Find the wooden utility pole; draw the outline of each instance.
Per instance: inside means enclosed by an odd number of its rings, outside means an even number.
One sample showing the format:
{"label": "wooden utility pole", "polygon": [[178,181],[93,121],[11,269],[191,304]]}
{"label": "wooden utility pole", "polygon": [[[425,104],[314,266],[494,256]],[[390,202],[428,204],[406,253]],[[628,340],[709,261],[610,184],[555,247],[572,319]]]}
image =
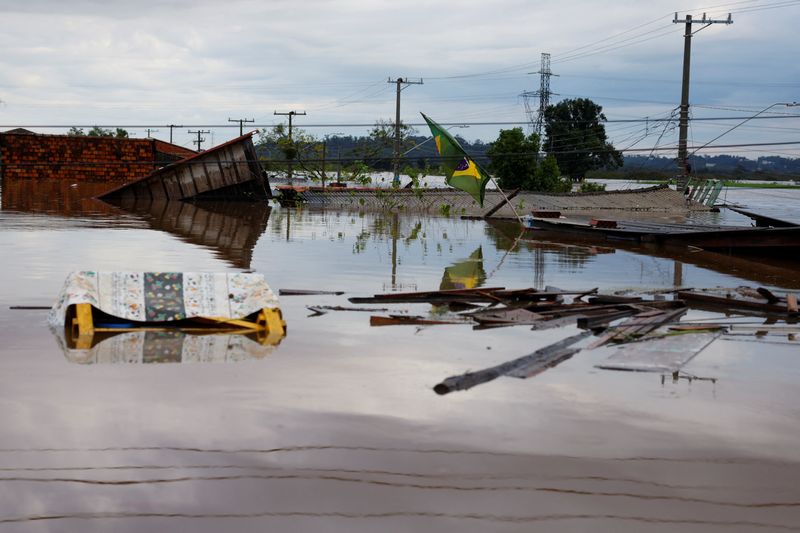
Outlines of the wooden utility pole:
{"label": "wooden utility pole", "polygon": [[[279,112],[275,111],[274,115],[288,116],[288,137],[291,144],[292,142],[292,117],[296,115],[306,115],[306,111],[300,112],[292,110],[288,112]],[[292,180],[292,172],[293,168],[291,159],[289,159],[287,163],[287,173],[288,183],[291,184]]]}
{"label": "wooden utility pole", "polygon": [[422,85],[424,80],[411,81],[406,78],[398,78],[394,81],[390,77],[387,82],[396,84],[396,110],[395,133],[394,160],[393,164],[394,172],[393,184],[399,187],[400,178],[401,136],[400,107],[401,97],[401,91],[409,85],[416,84]]}
{"label": "wooden utility pole", "polygon": [[173,129],[183,127],[183,125],[178,125],[171,124],[167,126],[170,128],[170,143],[173,144]]}
{"label": "wooden utility pole", "polygon": [[[727,19],[719,20],[707,19],[705,12],[701,19],[693,20],[692,15],[686,15],[685,19],[679,19],[676,11],[673,23],[685,23],[682,88],[679,121],[678,161],[679,173],[677,185],[677,191],[684,191],[688,183],[689,177],[687,146],[689,114],[689,91],[691,48],[691,39],[693,35],[712,24],[733,24],[732,18],[729,13]],[[692,33],[692,24],[702,24],[701,28]]]}
{"label": "wooden utility pole", "polygon": [[246,123],[255,123],[254,119],[234,119],[228,118],[228,122],[238,122],[240,127],[240,136],[244,135],[243,134],[243,124]]}
{"label": "wooden utility pole", "polygon": [[156,129],[146,128],[147,136],[147,138],[151,138],[151,133],[157,132],[160,130]]}
{"label": "wooden utility pole", "polygon": [[197,134],[197,139],[192,143],[197,145],[197,151],[201,151],[201,143],[205,141],[206,139],[202,137],[202,134],[210,133],[210,130],[195,130],[197,131],[188,130],[188,134]]}

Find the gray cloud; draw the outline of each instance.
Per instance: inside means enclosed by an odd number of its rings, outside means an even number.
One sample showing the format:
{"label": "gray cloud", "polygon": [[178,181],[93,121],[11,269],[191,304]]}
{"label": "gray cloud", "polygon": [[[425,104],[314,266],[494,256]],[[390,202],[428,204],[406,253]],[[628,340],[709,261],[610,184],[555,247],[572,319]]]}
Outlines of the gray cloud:
{"label": "gray cloud", "polygon": [[[3,2],[0,12],[0,79],[0,124],[162,124],[180,122],[219,124],[234,114],[274,123],[273,110],[307,109],[306,123],[367,123],[394,115],[394,91],[385,79],[398,76],[425,77],[425,85],[411,87],[403,93],[403,120],[418,122],[418,110],[430,112],[441,121],[524,121],[521,91],[537,89],[539,53],[552,52],[553,90],[564,97],[585,96],[602,104],[609,119],[651,116],[668,113],[679,102],[683,27],[672,23],[672,2],[530,2],[525,0],[405,2],[344,0],[215,2],[179,0],[140,2],[80,0],[74,1]],[[800,100],[800,69],[795,60],[799,47],[795,34],[800,4],[769,10],[771,0],[732,4],[734,25],[710,27],[697,35],[693,42],[692,101],[695,115],[754,113],[774,102]],[[787,131],[753,128],[748,124],[730,135],[731,141],[788,140]],[[499,127],[475,127],[462,131],[465,137],[493,139]],[[698,142],[724,130],[723,126],[698,126],[692,131]],[[709,109],[700,105],[743,110],[738,112]],[[234,130],[219,130],[218,141]],[[724,6],[710,16],[725,16]],[[484,74],[456,79],[452,76]],[[701,16],[702,7],[690,13]]]}

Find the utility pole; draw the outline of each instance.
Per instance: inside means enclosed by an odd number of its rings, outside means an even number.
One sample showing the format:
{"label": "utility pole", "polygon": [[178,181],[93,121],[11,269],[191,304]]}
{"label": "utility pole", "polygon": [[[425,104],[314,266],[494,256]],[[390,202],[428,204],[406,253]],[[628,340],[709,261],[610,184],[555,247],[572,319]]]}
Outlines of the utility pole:
{"label": "utility pole", "polygon": [[393,185],[399,186],[401,142],[400,104],[401,100],[401,91],[408,86],[414,84],[422,85],[424,80],[411,81],[406,78],[398,78],[393,81],[390,77],[387,82],[396,84],[396,110],[395,133],[394,160],[394,172]]}
{"label": "utility pole", "polygon": [[[540,74],[540,87],[538,91],[526,91],[521,94],[525,105],[526,112],[530,125],[532,131],[542,136],[545,112],[549,104],[550,96],[557,94],[550,91],[550,77],[559,75],[551,73],[550,66],[550,53],[541,53],[541,66],[540,71],[531,74]],[[534,112],[529,102],[529,97],[534,97],[538,99],[538,110],[534,117]]]}
{"label": "utility pole", "polygon": [[255,123],[254,119],[234,119],[228,118],[228,122],[238,122],[240,127],[240,136],[244,135],[243,134],[243,124],[246,123]]}
{"label": "utility pole", "polygon": [[147,138],[151,138],[151,133],[153,132],[157,132],[160,130],[156,129],[146,128],[147,136]]}
{"label": "utility pole", "polygon": [[[341,131],[327,134],[323,137],[322,148],[322,167],[321,176],[322,186],[324,190],[326,177],[326,162],[327,142],[330,137],[336,135],[341,135]],[[337,148],[338,150],[338,143]]]}
{"label": "utility pole", "polygon": [[168,126],[170,130],[170,142],[172,145],[173,141],[173,129],[176,128],[180,128],[184,126],[182,125],[169,124]]}
{"label": "utility pole", "polygon": [[[733,23],[730,12],[727,19],[715,20],[707,18],[705,12],[701,19],[693,20],[692,15],[686,15],[685,19],[679,19],[676,11],[673,23],[685,23],[683,69],[681,98],[679,122],[678,161],[679,173],[677,185],[677,191],[684,191],[688,183],[689,177],[687,146],[689,114],[689,95],[691,48],[691,39],[694,34],[713,24],[724,24],[728,25]],[[701,28],[694,32],[692,30],[692,24],[702,24]]]}
{"label": "utility pole", "polygon": [[197,151],[201,151],[201,143],[205,141],[206,139],[202,137],[202,134],[210,133],[210,130],[195,130],[197,131],[188,130],[189,135],[190,134],[196,134],[198,139],[192,142],[197,145]]}
{"label": "utility pole", "polygon": [[[292,110],[288,112],[280,112],[274,111],[274,115],[288,116],[288,137],[291,145],[292,141],[292,116],[299,115],[306,116],[306,111],[300,112]],[[291,159],[287,162],[287,174],[288,182],[291,186],[292,180],[292,164]]]}

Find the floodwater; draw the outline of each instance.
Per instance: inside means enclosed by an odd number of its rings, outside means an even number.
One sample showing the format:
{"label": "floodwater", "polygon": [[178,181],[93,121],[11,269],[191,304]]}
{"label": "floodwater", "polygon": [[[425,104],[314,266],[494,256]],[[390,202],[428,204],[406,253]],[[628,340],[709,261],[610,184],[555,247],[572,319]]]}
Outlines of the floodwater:
{"label": "floodwater", "polygon": [[[0,227],[3,272],[0,293],[0,532],[135,531],[530,532],[799,531],[800,521],[800,349],[784,335],[716,341],[683,368],[687,374],[716,381],[596,369],[610,349],[586,351],[531,379],[501,378],[467,391],[438,396],[431,389],[444,378],[516,358],[579,331],[573,327],[538,332],[522,327],[476,331],[465,325],[369,327],[369,312],[335,312],[311,317],[306,305],[349,305],[346,298],[397,290],[434,290],[467,275],[483,286],[616,290],[751,285],[800,289],[800,271],[790,265],[735,260],[704,253],[664,258],[630,250],[524,242],[514,246],[508,228],[435,216],[331,212],[245,206],[179,206],[128,214],[94,202],[62,201],[58,190],[50,197],[19,192],[4,196]],[[344,291],[344,295],[281,297],[288,335],[268,357],[210,362],[74,363],[61,351],[40,310],[10,310],[9,306],[44,306],[52,304],[68,272],[75,270],[258,271],[275,288]],[[394,305],[391,312],[427,313],[428,307]],[[690,318],[710,317],[695,311]]]}

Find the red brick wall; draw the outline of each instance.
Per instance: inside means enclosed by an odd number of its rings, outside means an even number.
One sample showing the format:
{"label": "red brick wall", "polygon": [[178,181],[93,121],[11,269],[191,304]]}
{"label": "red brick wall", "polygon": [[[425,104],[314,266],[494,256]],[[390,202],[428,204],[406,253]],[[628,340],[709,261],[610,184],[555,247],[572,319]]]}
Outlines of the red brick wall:
{"label": "red brick wall", "polygon": [[124,183],[143,177],[154,170],[156,158],[155,141],[151,139],[122,139],[107,137],[25,134],[0,134],[0,171],[4,180],[15,179],[49,179],[68,180],[72,182],[97,181]]}

